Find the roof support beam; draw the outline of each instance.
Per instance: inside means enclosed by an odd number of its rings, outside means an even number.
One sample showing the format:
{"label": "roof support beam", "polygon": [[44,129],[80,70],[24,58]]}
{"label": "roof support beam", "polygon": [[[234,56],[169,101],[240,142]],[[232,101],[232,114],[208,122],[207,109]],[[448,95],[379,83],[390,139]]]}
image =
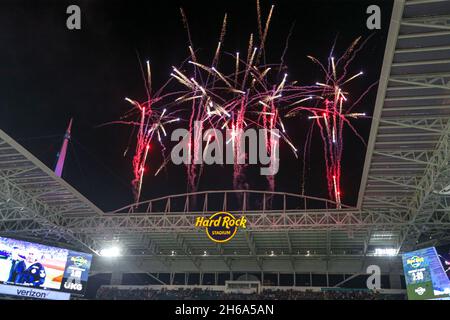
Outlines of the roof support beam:
{"label": "roof support beam", "polygon": [[[428,119],[424,118],[420,119],[421,118],[413,120],[409,119],[387,120],[384,119],[380,120],[380,123],[387,124],[398,127],[416,129],[436,133],[442,134],[443,130],[445,130],[445,126],[448,121],[449,120],[441,118],[435,119]],[[384,129],[386,126],[381,127]]]}
{"label": "roof support beam", "polygon": [[250,231],[246,231],[244,232],[246,241],[251,253],[255,258],[258,266],[261,271],[263,270],[261,258],[258,256],[256,246],[253,235],[252,234]]}
{"label": "roof support beam", "polygon": [[383,62],[377,93],[374,110],[372,118],[372,122],[366,154],[358,198],[357,207],[361,209],[362,202],[372,158],[372,154],[374,149],[376,138],[376,134],[378,130],[379,121],[383,107],[392,63],[400,27],[400,22],[403,12],[404,4],[403,0],[394,1],[391,17],[388,36],[385,49]]}
{"label": "roof support beam", "polygon": [[450,89],[450,85],[440,85],[426,82],[412,81],[405,80],[393,78],[392,77],[388,80],[393,82],[405,84],[412,85],[412,87],[392,87],[388,88],[388,91],[396,90],[400,90],[411,89],[416,90],[418,86],[419,87],[429,88],[444,89]]}
{"label": "roof support beam", "polygon": [[75,233],[71,230],[65,227],[62,216],[57,212],[55,212],[44,203],[38,200],[16,185],[4,177],[0,176],[0,196],[14,203],[18,206],[24,208],[23,215],[28,217],[44,227],[58,232],[81,244],[93,252],[97,254],[99,249],[95,241],[84,234]]}
{"label": "roof support beam", "polygon": [[402,160],[410,162],[419,163],[417,164],[427,165],[431,163],[430,160],[429,162],[431,156],[430,155],[431,152],[425,151],[418,152],[410,151],[374,151],[374,154],[377,155]]}
{"label": "roof support beam", "polygon": [[[448,28],[443,28],[447,31],[427,32],[414,33],[399,35],[398,39],[412,39],[430,37],[443,36],[450,35],[450,29]],[[402,25],[407,25],[407,23],[406,22],[402,22]],[[425,25],[420,25],[423,26]],[[445,26],[440,26],[443,27]]]}
{"label": "roof support beam", "polygon": [[223,247],[220,243],[216,243],[216,247],[219,254],[223,259],[230,272],[231,270],[232,272],[232,265],[231,261],[229,257],[224,256],[224,251]]}
{"label": "roof support beam", "polygon": [[414,177],[410,178],[411,177],[400,177],[395,178],[391,177],[391,178],[384,177],[382,178],[374,176],[370,175],[372,176],[369,176],[369,181],[375,181],[384,182],[398,186],[404,187],[406,188],[417,189],[419,188],[415,181],[418,180]]}
{"label": "roof support beam", "polygon": [[402,22],[402,26],[413,27],[419,27],[436,29],[449,30],[450,30],[450,26],[446,25],[435,24],[425,23],[406,22]]}
{"label": "roof support beam", "polygon": [[[409,213],[411,225],[415,223],[419,220],[422,222],[428,221],[433,214],[435,207],[433,204],[426,204],[434,190],[436,181],[443,171],[448,167],[450,158],[450,121],[449,121],[444,132],[435,148],[435,150],[431,161],[436,165],[429,165],[426,169],[422,178],[419,184],[420,189],[416,193],[411,204],[411,209]],[[416,233],[412,228],[408,228],[400,242],[400,250],[408,241],[409,245],[409,249],[416,243],[422,233],[420,230]]]}
{"label": "roof support beam", "polygon": [[440,3],[448,1],[449,0],[410,0],[412,1],[407,1],[405,2],[405,6],[409,6],[420,5],[427,4]]}
{"label": "roof support beam", "polygon": [[[440,99],[444,100],[446,99],[450,99],[450,95],[432,95],[428,96],[422,95],[418,96],[414,96],[408,95],[410,96],[394,97],[390,97],[385,99],[386,102],[398,101],[402,101],[421,100],[425,100]],[[450,60],[449,60],[445,63],[450,63]]]}
{"label": "roof support beam", "polygon": [[293,252],[293,248],[290,236],[288,231],[285,232],[287,244],[288,250],[290,261],[292,268],[293,272],[295,269],[295,262],[292,256]]}
{"label": "roof support beam", "polygon": [[186,242],[185,238],[180,234],[176,234],[175,237],[176,242],[178,246],[193,263],[198,270],[199,271],[201,271],[201,264],[198,258],[191,255],[192,251],[192,250],[188,244]]}
{"label": "roof support beam", "polygon": [[450,48],[450,46],[435,46],[431,47],[420,47],[397,49],[395,52],[396,54],[409,53],[431,52],[434,51],[442,51],[449,50]]}

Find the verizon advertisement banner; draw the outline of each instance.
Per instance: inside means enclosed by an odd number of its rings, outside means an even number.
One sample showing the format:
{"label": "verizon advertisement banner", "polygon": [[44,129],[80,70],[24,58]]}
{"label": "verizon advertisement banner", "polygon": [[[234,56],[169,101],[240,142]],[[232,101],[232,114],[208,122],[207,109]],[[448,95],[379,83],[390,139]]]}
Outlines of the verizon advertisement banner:
{"label": "verizon advertisement banner", "polygon": [[70,300],[70,294],[68,293],[52,291],[40,289],[30,288],[19,286],[6,285],[0,284],[0,294],[12,295],[32,298],[52,300]]}

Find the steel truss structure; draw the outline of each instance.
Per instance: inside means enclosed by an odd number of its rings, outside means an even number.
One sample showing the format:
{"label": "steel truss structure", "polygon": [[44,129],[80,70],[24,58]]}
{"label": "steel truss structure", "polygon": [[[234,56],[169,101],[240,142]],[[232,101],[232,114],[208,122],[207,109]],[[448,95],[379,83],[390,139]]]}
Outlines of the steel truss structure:
{"label": "steel truss structure", "polygon": [[[448,238],[449,194],[442,192],[450,183],[449,161],[450,157],[450,63],[450,3],[446,1],[406,1],[403,8],[393,12],[393,16],[377,98],[368,149],[360,192],[358,206],[365,210],[389,210],[402,213],[408,222],[408,227],[401,229],[399,236],[400,240],[398,249],[403,252],[417,247],[437,243]],[[394,16],[401,11],[402,18],[397,20]]]}
{"label": "steel truss structure", "polygon": [[[130,272],[205,272],[251,271],[304,272],[359,272],[372,263],[400,272],[398,260],[375,256],[375,248],[394,248],[401,252],[423,246],[447,243],[450,239],[450,192],[446,190],[450,183],[450,1],[395,1],[394,5],[374,113],[357,207],[336,209],[336,204],[328,200],[285,193],[244,190],[225,190],[201,192],[163,197],[131,205],[109,213],[102,212],[0,130],[0,235],[67,243],[97,252],[101,247],[118,245],[122,248],[124,256],[113,263],[103,258],[98,258],[94,266],[97,271],[126,270]],[[248,221],[247,228],[239,231],[233,240],[224,244],[216,244],[209,240],[203,230],[194,227],[194,218],[225,210],[245,216]]]}
{"label": "steel truss structure", "polygon": [[23,236],[28,236],[46,239],[50,241],[65,241],[88,249],[95,252],[98,245],[91,239],[83,234],[76,233],[65,225],[65,217],[85,217],[102,214],[102,211],[90,202],[62,179],[58,177],[49,169],[37,159],[2,131],[0,129],[0,233],[5,235],[13,233],[23,233]]}

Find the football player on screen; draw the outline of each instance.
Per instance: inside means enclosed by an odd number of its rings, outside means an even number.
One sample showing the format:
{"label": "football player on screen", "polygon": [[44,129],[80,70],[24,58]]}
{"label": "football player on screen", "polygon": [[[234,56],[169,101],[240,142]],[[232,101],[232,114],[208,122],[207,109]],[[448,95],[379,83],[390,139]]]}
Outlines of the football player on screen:
{"label": "football player on screen", "polygon": [[14,246],[11,253],[10,258],[11,262],[11,266],[8,279],[7,282],[12,283],[18,283],[18,281],[26,268],[25,257],[21,256],[20,253],[19,247],[15,246]]}
{"label": "football player on screen", "polygon": [[37,251],[30,249],[26,260],[27,268],[20,274],[16,283],[34,286],[35,287],[39,287],[43,285],[45,281],[46,276],[46,272],[44,266],[39,262],[37,262],[39,257],[39,253]]}

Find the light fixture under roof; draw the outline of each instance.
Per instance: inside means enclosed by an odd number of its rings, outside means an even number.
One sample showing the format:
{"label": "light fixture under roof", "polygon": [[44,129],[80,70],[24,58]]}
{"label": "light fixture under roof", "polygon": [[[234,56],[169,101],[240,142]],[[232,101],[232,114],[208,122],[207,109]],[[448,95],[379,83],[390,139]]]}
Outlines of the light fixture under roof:
{"label": "light fixture under roof", "polygon": [[115,246],[116,247],[111,247],[105,248],[100,250],[100,255],[106,257],[117,257],[121,255],[121,251],[119,247]]}
{"label": "light fixture under roof", "polygon": [[397,249],[393,248],[375,248],[374,255],[377,256],[396,256],[397,254]]}

